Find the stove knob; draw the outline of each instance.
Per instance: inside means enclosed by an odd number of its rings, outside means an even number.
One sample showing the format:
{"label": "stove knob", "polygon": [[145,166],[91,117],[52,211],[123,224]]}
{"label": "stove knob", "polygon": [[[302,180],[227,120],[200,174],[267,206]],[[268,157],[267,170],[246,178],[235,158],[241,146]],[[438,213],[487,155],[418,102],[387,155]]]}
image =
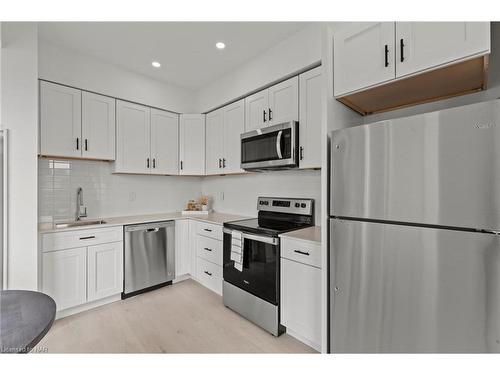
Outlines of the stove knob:
{"label": "stove knob", "polygon": [[295,203],[295,207],[298,208],[300,207],[300,204],[299,203]]}
{"label": "stove knob", "polygon": [[306,208],[306,204],[305,203],[301,203],[301,208]]}

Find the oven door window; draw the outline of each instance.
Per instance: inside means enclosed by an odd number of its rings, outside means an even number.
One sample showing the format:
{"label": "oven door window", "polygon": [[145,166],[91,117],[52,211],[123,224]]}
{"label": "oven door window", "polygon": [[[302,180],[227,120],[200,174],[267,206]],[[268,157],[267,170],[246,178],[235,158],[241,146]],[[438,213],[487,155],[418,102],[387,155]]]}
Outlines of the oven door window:
{"label": "oven door window", "polygon": [[243,262],[242,272],[234,267],[234,262],[230,258],[230,245],[230,241],[224,240],[224,280],[249,292],[273,304],[278,305],[279,275],[279,246],[254,240],[244,239]]}
{"label": "oven door window", "polygon": [[288,159],[292,157],[292,142],[291,140],[292,130],[289,128],[282,130],[260,135],[245,139],[242,139],[241,143],[242,163],[249,163],[272,160]]}

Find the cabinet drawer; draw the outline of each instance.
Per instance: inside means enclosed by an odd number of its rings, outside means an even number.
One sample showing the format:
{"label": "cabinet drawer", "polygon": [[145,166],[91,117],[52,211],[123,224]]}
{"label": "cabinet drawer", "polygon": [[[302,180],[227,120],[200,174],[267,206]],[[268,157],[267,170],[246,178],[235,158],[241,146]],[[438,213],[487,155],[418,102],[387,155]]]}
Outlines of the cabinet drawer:
{"label": "cabinet drawer", "polygon": [[197,244],[196,253],[198,257],[202,258],[218,265],[222,267],[223,257],[223,245],[222,241],[217,240],[210,238],[198,235],[197,238]]}
{"label": "cabinet drawer", "polygon": [[223,239],[223,230],[222,225],[213,224],[204,222],[198,222],[197,225],[197,232],[200,236],[201,235],[222,241]]}
{"label": "cabinet drawer", "polygon": [[316,267],[321,268],[321,248],[320,244],[310,243],[312,242],[299,241],[286,238],[281,238],[281,257],[296,261],[301,263],[310,265]]}
{"label": "cabinet drawer", "polygon": [[118,226],[116,227],[111,227],[95,229],[81,230],[42,234],[41,244],[43,252],[47,252],[52,251],[80,247],[93,245],[102,243],[117,242],[123,241],[123,226]]}
{"label": "cabinet drawer", "polygon": [[219,294],[222,294],[222,267],[208,261],[202,258],[197,257],[196,278],[201,284]]}

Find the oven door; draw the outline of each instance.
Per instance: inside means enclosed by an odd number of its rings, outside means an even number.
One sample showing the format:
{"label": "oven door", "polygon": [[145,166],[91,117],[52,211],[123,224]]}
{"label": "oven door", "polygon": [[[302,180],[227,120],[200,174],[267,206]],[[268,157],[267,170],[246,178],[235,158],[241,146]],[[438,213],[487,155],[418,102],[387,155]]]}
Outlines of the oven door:
{"label": "oven door", "polygon": [[298,145],[298,122],[289,122],[259,129],[245,133],[241,135],[241,169],[250,170],[272,168],[291,168],[298,167],[297,149]]}
{"label": "oven door", "polygon": [[224,280],[274,305],[278,305],[279,301],[279,261],[280,257],[279,248],[279,238],[245,233],[241,233],[241,252],[240,264],[235,264],[234,253],[231,257],[231,251],[238,248],[234,243],[240,241],[238,238],[234,238],[231,230],[224,228],[223,257],[224,264],[223,275]]}

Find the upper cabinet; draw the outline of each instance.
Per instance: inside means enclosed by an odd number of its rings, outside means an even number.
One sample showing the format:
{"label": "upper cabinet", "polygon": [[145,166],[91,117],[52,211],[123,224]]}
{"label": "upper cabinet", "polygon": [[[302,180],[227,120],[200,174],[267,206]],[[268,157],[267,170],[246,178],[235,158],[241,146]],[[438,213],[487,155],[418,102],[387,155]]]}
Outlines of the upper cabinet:
{"label": "upper cabinet", "polygon": [[321,109],[322,105],[322,67],[320,66],[299,75],[299,94],[300,92],[299,105],[300,120],[299,123],[299,168],[321,168],[321,125],[322,113]]}
{"label": "upper cabinet", "polygon": [[86,158],[109,160],[115,159],[115,99],[108,97],[84,91],[82,94],[82,156]]}
{"label": "upper cabinet", "polygon": [[222,174],[239,173],[243,172],[240,167],[241,161],[241,156],[240,135],[245,132],[245,100],[242,99],[210,113],[206,114],[206,174]]}
{"label": "upper cabinet", "polygon": [[362,114],[374,113],[477,91],[485,88],[487,79],[488,57],[490,50],[490,24],[486,22],[379,22],[377,23],[361,23],[339,31],[334,36],[334,94],[336,98]]}
{"label": "upper cabinet", "polygon": [[177,164],[178,144],[178,115],[176,114],[124,101],[117,101],[117,116],[116,127],[117,131],[116,152],[115,173],[157,174],[159,175],[178,174]]}
{"label": "upper cabinet", "polygon": [[40,151],[41,155],[57,156],[64,157],[81,157],[82,153],[81,144],[81,91],[68,87],[41,81],[40,84]]}
{"label": "upper cabinet", "polygon": [[334,80],[335,96],[354,91],[359,89],[388,81],[395,78],[394,45],[394,38],[395,22],[371,22],[369,23],[361,23],[345,30],[341,30],[334,35]]}
{"label": "upper cabinet", "polygon": [[151,108],[151,130],[150,134],[151,156],[151,174],[174,175],[179,174],[179,115],[174,113]]}
{"label": "upper cabinet", "polygon": [[40,154],[47,156],[111,160],[115,159],[115,99],[48,82],[40,81]]}
{"label": "upper cabinet", "polygon": [[180,175],[205,175],[205,115],[201,114],[180,114],[179,153],[180,157]]}
{"label": "upper cabinet", "polygon": [[287,80],[251,95],[245,98],[245,131],[251,131],[263,127],[277,124],[289,121],[298,121],[298,77],[296,76]]}

